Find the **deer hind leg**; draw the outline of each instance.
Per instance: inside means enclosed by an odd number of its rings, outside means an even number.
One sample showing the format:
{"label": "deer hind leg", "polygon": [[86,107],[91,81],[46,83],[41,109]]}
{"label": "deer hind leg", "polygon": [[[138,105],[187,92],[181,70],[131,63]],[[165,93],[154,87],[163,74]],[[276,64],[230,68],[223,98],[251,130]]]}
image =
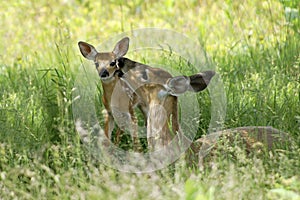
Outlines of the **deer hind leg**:
{"label": "deer hind leg", "polygon": [[178,118],[178,108],[177,104],[178,106],[177,100],[173,102],[173,108],[171,116],[172,116],[172,131],[174,135],[179,134],[179,130],[180,128]]}
{"label": "deer hind leg", "polygon": [[118,127],[116,131],[114,143],[115,143],[115,145],[119,146],[122,134],[125,132]]}
{"label": "deer hind leg", "polygon": [[[186,144],[182,142],[186,141],[185,140],[184,136],[183,136],[181,131],[180,133],[180,127],[178,119],[178,105],[177,100],[176,98],[173,102],[172,100],[172,106],[168,114],[168,124],[166,124],[167,130],[164,132],[166,133],[165,138],[165,145],[171,145],[173,151],[181,151],[181,146]],[[171,131],[169,127],[169,126],[171,126]]]}
{"label": "deer hind leg", "polygon": [[148,147],[150,151],[154,151],[163,148],[165,141],[167,137],[168,133],[167,117],[167,113],[163,106],[162,106],[158,104],[151,104],[149,110],[147,120],[147,133]]}
{"label": "deer hind leg", "polygon": [[120,139],[120,137],[124,132],[127,133],[129,132],[131,136],[133,144],[133,149],[135,150],[139,150],[139,141],[137,129],[137,120],[135,117],[133,107],[132,108],[130,105],[129,110],[120,110],[119,108],[115,107],[112,108],[113,114],[115,121],[118,126],[120,130],[118,130],[116,134],[117,140],[118,142]]}
{"label": "deer hind leg", "polygon": [[130,119],[130,131],[133,144],[133,150],[136,151],[141,151],[142,149],[142,147],[139,139],[138,132],[138,125],[137,118],[135,116],[133,106],[131,106],[129,107]]}

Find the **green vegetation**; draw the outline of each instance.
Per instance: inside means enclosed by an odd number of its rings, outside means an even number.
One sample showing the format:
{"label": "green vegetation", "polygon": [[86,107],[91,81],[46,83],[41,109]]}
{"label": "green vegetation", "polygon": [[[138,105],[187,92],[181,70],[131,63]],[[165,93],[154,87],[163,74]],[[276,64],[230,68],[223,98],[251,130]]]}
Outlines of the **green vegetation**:
{"label": "green vegetation", "polygon": [[[256,0],[230,1],[162,0],[131,0],[127,1],[111,0],[86,1],[82,0],[46,1],[1,1],[0,12],[1,40],[0,49],[0,199],[190,199],[300,199],[300,41],[300,23],[299,12],[300,4],[299,0],[261,1]],[[77,46],[77,41],[82,40],[97,44],[118,33],[144,27],[168,28],[185,34],[192,39],[199,42],[217,65],[217,71],[222,77],[227,97],[227,111],[225,126],[229,128],[250,125],[272,126],[289,133],[296,144],[289,149],[269,153],[263,156],[247,156],[240,146],[223,147],[223,151],[213,161],[213,165],[202,171],[188,168],[181,161],[176,163],[174,173],[164,170],[150,174],[137,174],[121,173],[93,160],[83,146],[75,129],[72,114],[72,95],[75,77],[83,61]],[[198,136],[205,134],[210,119],[208,91],[198,95],[202,112]],[[150,62],[151,57],[132,55],[127,57],[144,62]],[[174,62],[163,56],[160,62],[167,64]],[[228,152],[234,155],[229,160]]]}

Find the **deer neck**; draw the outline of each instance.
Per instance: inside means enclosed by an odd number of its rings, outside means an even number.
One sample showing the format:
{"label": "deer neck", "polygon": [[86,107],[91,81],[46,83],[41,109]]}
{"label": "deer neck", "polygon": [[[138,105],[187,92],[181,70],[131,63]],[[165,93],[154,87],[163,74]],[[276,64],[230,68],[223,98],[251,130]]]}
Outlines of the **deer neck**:
{"label": "deer neck", "polygon": [[101,81],[101,83],[103,90],[103,94],[102,99],[103,97],[103,103],[105,107],[108,111],[109,112],[111,111],[110,107],[112,94],[114,90],[114,88],[116,84],[119,79],[119,77],[115,77],[115,76],[113,77],[114,79],[108,82],[106,81]]}
{"label": "deer neck", "polygon": [[119,59],[118,60],[118,65],[121,70],[123,73],[127,73],[130,70],[136,67],[137,63],[138,62],[136,62],[124,57],[123,57]]}

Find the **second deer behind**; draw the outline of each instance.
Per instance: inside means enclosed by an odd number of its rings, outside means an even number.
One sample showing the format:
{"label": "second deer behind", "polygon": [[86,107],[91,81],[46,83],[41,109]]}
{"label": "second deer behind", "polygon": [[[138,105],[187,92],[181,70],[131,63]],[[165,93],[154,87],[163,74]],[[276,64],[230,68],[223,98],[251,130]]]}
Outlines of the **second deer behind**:
{"label": "second deer behind", "polygon": [[[105,125],[105,135],[109,138],[112,131],[115,120],[121,129],[129,128],[132,133],[134,143],[138,144],[136,119],[134,116],[134,107],[139,107],[144,116],[147,134],[148,149],[153,150],[159,149],[169,144],[172,138],[172,133],[177,134],[180,130],[178,119],[178,96],[188,91],[195,92],[199,92],[205,89],[214,75],[215,71],[207,71],[189,76],[178,76],[174,77],[168,72],[159,68],[154,68],[131,60],[127,58],[123,57],[127,52],[129,47],[129,38],[126,37],[117,43],[113,51],[108,53],[98,53],[94,47],[88,43],[82,42],[78,43],[82,55],[86,58],[94,61],[102,83],[104,93],[103,102],[108,114]],[[169,129],[170,124],[172,131]]]}

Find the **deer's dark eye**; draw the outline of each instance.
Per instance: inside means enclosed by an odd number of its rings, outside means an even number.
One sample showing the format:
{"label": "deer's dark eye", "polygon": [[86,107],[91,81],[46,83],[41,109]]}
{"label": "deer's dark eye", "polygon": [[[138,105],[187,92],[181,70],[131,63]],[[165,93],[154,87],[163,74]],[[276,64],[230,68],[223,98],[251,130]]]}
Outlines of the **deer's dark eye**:
{"label": "deer's dark eye", "polygon": [[99,67],[99,63],[95,62],[96,69],[97,68]]}
{"label": "deer's dark eye", "polygon": [[116,64],[115,60],[114,62],[113,60],[110,64],[110,66],[115,66]]}

